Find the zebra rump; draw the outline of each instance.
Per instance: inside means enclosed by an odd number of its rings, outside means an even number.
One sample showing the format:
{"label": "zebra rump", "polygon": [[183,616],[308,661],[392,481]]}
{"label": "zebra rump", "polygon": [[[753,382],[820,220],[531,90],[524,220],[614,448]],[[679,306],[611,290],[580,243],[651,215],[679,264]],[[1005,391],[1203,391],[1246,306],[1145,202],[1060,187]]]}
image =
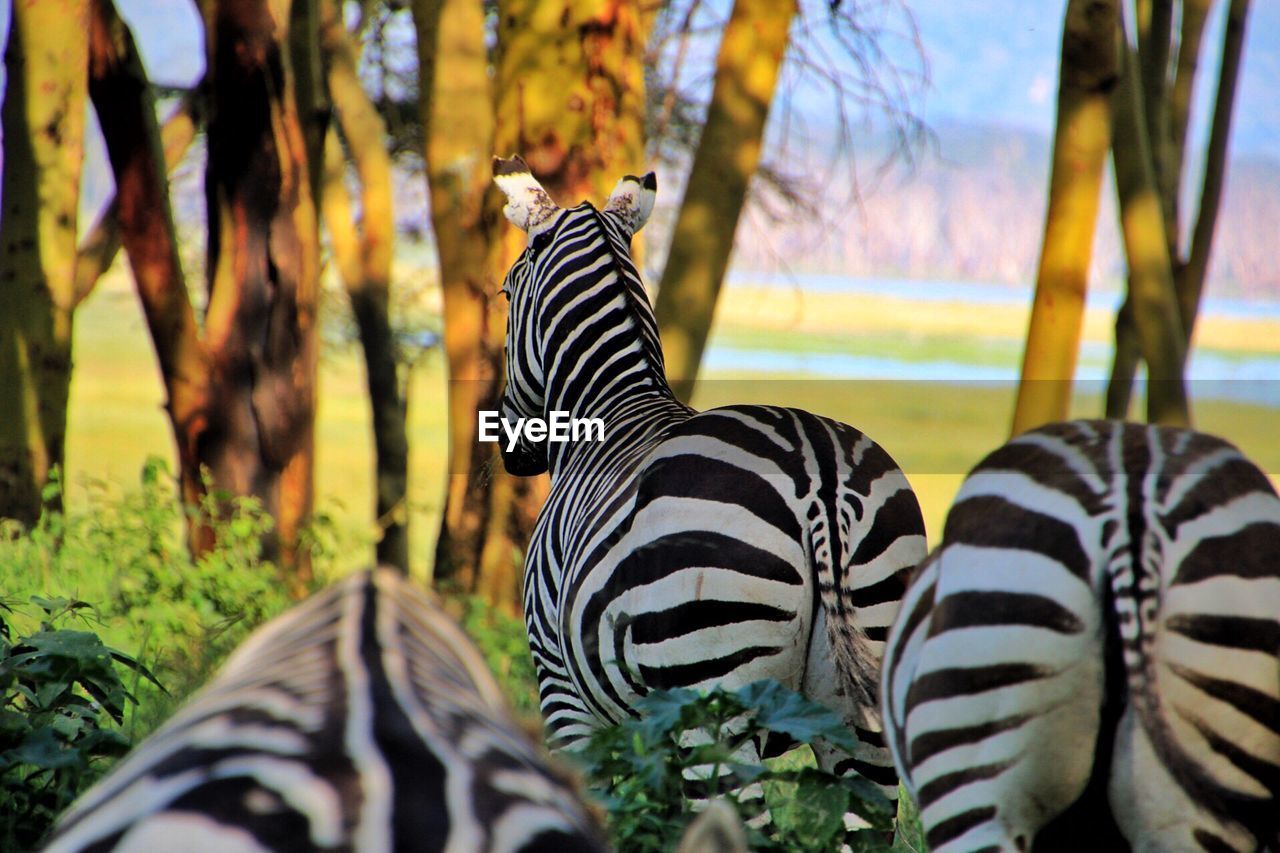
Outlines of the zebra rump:
{"label": "zebra rump", "polygon": [[[795,408],[739,404],[698,412],[677,399],[667,379],[659,328],[631,251],[632,240],[653,209],[657,181],[652,174],[622,177],[602,210],[587,202],[563,210],[555,205],[521,159],[495,162],[495,180],[507,196],[506,216],[528,234],[528,243],[505,277],[503,291],[510,300],[506,343],[507,373],[501,404],[503,419],[546,419],[557,411],[602,421],[605,435],[594,441],[521,440],[500,450],[510,474],[550,473],[551,487],[529,543],[524,568],[524,611],[549,737],[558,748],[575,749],[598,728],[636,714],[639,699],[655,689],[733,687],[772,678],[839,713],[857,740],[853,751],[820,742],[814,749],[819,766],[842,775],[862,775],[896,798],[897,777],[880,731],[878,691],[880,653],[911,570],[926,556],[923,518],[904,472],[881,446],[854,427]],[[772,742],[743,745],[743,764],[788,745]]]}
{"label": "zebra rump", "polygon": [[930,847],[941,851],[1106,849],[1244,851],[1280,848],[1280,501],[1267,477],[1228,442],[1190,430],[1100,421],[1080,421],[1047,426],[1018,437],[987,457],[967,478],[946,521],[942,542],[914,576],[886,647],[882,694],[886,734],[903,781],[918,803]]}
{"label": "zebra rump", "polygon": [[540,752],[509,717],[497,687],[478,652],[451,619],[422,591],[390,569],[351,575],[259,629],[231,657],[216,679],[72,806],[56,828],[46,851],[257,851],[302,850],[598,851],[605,848],[571,785],[551,770]]}

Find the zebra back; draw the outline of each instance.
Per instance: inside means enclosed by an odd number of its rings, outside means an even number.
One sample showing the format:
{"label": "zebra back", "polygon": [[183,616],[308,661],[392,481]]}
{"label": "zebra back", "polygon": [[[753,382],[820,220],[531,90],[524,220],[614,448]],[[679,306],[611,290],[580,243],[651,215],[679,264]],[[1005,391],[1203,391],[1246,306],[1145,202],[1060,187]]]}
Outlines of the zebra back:
{"label": "zebra back", "polygon": [[986,458],[968,477],[947,520],[941,545],[919,569],[908,591],[886,651],[883,695],[886,725],[897,766],[919,804],[929,843],[936,849],[1047,849],[1055,844],[1124,843],[1155,849],[1251,850],[1278,843],[1280,828],[1280,501],[1267,477],[1227,442],[1189,430],[1096,421],[1052,425],[1020,436]]}
{"label": "zebra back", "polygon": [[542,755],[507,714],[498,689],[478,652],[451,619],[422,591],[390,569],[353,574],[259,629],[234,653],[216,679],[70,808],[48,844],[47,851],[211,849],[222,850],[554,850],[560,853],[603,849],[595,828],[570,784],[551,770]]}

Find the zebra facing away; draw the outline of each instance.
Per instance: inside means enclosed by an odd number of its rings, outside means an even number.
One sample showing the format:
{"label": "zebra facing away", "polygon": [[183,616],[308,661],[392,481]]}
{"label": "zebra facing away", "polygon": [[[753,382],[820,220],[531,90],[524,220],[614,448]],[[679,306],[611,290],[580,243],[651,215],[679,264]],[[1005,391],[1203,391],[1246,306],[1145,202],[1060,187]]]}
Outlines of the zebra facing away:
{"label": "zebra facing away", "polygon": [[820,766],[838,773],[861,773],[896,797],[896,775],[880,732],[877,664],[909,572],[926,554],[921,510],[901,470],[881,447],[850,426],[795,409],[748,405],[697,412],[676,400],[666,380],[656,321],[630,251],[630,238],[648,219],[657,187],[653,175],[622,178],[602,211],[587,203],[568,209],[557,208],[521,159],[495,160],[495,179],[508,198],[504,213],[529,236],[527,247],[509,271],[502,288],[510,300],[503,419],[546,418],[555,411],[605,421],[604,441],[520,443],[501,449],[506,470],[519,476],[550,471],[551,489],[527,550],[524,578],[524,610],[549,738],[556,747],[573,748],[596,728],[631,715],[637,699],[657,688],[736,686],[771,677],[840,713],[861,742],[852,756],[822,744],[815,750]]}
{"label": "zebra facing away", "polygon": [[606,849],[571,785],[550,771],[539,751],[507,715],[497,687],[480,656],[458,627],[421,591],[390,569],[349,576],[258,630],[235,652],[217,678],[67,811],[45,849],[49,853],[92,850],[245,853],[252,851],[540,851],[566,853]]}
{"label": "zebra facing away", "polygon": [[1230,444],[1190,430],[1099,421],[1081,421],[1047,426],[1018,437],[987,457],[967,478],[948,517],[942,542],[915,575],[889,639],[883,671],[884,724],[897,766],[919,807],[928,842],[935,851],[1089,850],[1212,851],[1280,850],[1280,502],[1267,477]]}

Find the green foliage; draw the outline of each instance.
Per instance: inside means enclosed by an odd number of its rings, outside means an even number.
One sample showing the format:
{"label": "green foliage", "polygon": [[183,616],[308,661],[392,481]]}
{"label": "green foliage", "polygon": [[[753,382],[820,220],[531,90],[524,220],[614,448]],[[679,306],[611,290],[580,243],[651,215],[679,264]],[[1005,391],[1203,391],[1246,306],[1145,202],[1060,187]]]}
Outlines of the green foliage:
{"label": "green foliage", "polygon": [[496,610],[481,598],[468,596],[448,600],[462,605],[460,621],[465,631],[480,649],[490,670],[494,672],[507,699],[517,714],[528,719],[539,718],[539,697],[535,670],[523,621]]}
{"label": "green foliage", "polygon": [[[585,769],[608,811],[614,847],[631,851],[663,851],[673,849],[693,815],[685,793],[687,772],[699,768],[712,796],[720,796],[733,805],[745,822],[768,809],[772,821],[765,833],[750,830],[752,850],[829,851],[849,842],[854,850],[889,849],[884,834],[891,826],[895,807],[873,784],[859,778],[840,778],[811,766],[799,766],[793,761],[744,763],[739,749],[772,733],[809,746],[819,739],[851,749],[855,742],[837,715],[772,681],[761,681],[732,692],[717,688],[706,694],[686,689],[652,692],[638,703],[639,716],[594,734],[582,754]],[[843,816],[851,810],[870,822],[872,829],[845,834]],[[743,796],[743,787],[756,782],[763,789],[764,798]]]}
{"label": "green foliage", "polygon": [[0,803],[0,850],[31,850],[49,830],[57,816],[84,789],[98,777],[108,763],[126,752],[130,742],[121,729],[127,703],[137,703],[120,676],[122,667],[163,690],[149,670],[132,657],[107,646],[92,632],[59,627],[59,623],[74,616],[84,617],[88,605],[84,601],[34,596],[29,600],[44,613],[33,632],[19,633],[20,616],[9,605],[1,605],[9,615],[0,614]]}
{"label": "green foliage", "polygon": [[[88,483],[88,505],[61,512],[50,508],[29,532],[13,527],[0,533],[0,561],[11,579],[7,593],[22,595],[58,596],[94,602],[106,641],[143,658],[173,694],[164,693],[144,679],[134,686],[139,700],[126,721],[130,737],[142,737],[170,714],[177,702],[199,686],[252,629],[293,603],[276,567],[261,558],[261,541],[273,525],[258,501],[214,491],[198,506],[185,511],[176,499],[177,485],[165,462],[153,457],[143,466],[138,487],[118,491],[101,482]],[[191,558],[186,543],[187,513],[213,528],[216,547],[196,560]],[[315,531],[313,552],[323,558],[332,553],[327,530]],[[46,492],[49,507],[62,485],[55,476]]]}

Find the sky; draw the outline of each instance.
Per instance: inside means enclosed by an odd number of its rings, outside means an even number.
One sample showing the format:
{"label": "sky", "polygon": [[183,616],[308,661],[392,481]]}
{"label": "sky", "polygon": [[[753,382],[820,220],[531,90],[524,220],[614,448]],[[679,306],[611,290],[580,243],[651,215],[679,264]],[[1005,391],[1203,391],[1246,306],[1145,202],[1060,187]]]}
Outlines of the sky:
{"label": "sky", "polygon": [[[919,30],[929,68],[930,83],[923,99],[923,117],[931,125],[952,121],[1005,124],[1045,134],[1052,133],[1064,0],[907,0]],[[1243,67],[1233,125],[1233,153],[1280,157],[1280,42],[1280,1],[1254,0],[1251,5]],[[197,79],[203,67],[203,45],[199,35],[199,23],[192,0],[117,0],[121,13],[133,27],[144,58],[158,83],[188,84]],[[1214,47],[1201,69],[1198,107],[1208,109],[1217,76],[1216,48],[1221,42],[1221,26],[1227,2],[1218,0],[1205,44]],[[0,13],[0,26],[7,28],[8,3]]]}
{"label": "sky", "polygon": [[[919,113],[928,126],[976,122],[1010,126],[1048,136],[1052,133],[1064,0],[907,0],[918,28],[929,71],[929,84],[919,101]],[[1232,134],[1232,156],[1264,156],[1280,160],[1280,43],[1280,0],[1253,0]],[[117,0],[118,7],[132,29],[155,82],[187,86],[198,78],[204,65],[204,50],[194,3],[189,0]],[[1218,0],[1205,44],[1214,47],[1200,67],[1198,99],[1192,125],[1207,135],[1207,114],[1217,76],[1216,52],[1227,2]],[[905,40],[889,41],[888,52],[911,50]],[[10,3],[0,9],[0,30],[7,31]],[[95,196],[101,188],[89,187],[88,196]],[[90,153],[91,171],[99,157]]]}

